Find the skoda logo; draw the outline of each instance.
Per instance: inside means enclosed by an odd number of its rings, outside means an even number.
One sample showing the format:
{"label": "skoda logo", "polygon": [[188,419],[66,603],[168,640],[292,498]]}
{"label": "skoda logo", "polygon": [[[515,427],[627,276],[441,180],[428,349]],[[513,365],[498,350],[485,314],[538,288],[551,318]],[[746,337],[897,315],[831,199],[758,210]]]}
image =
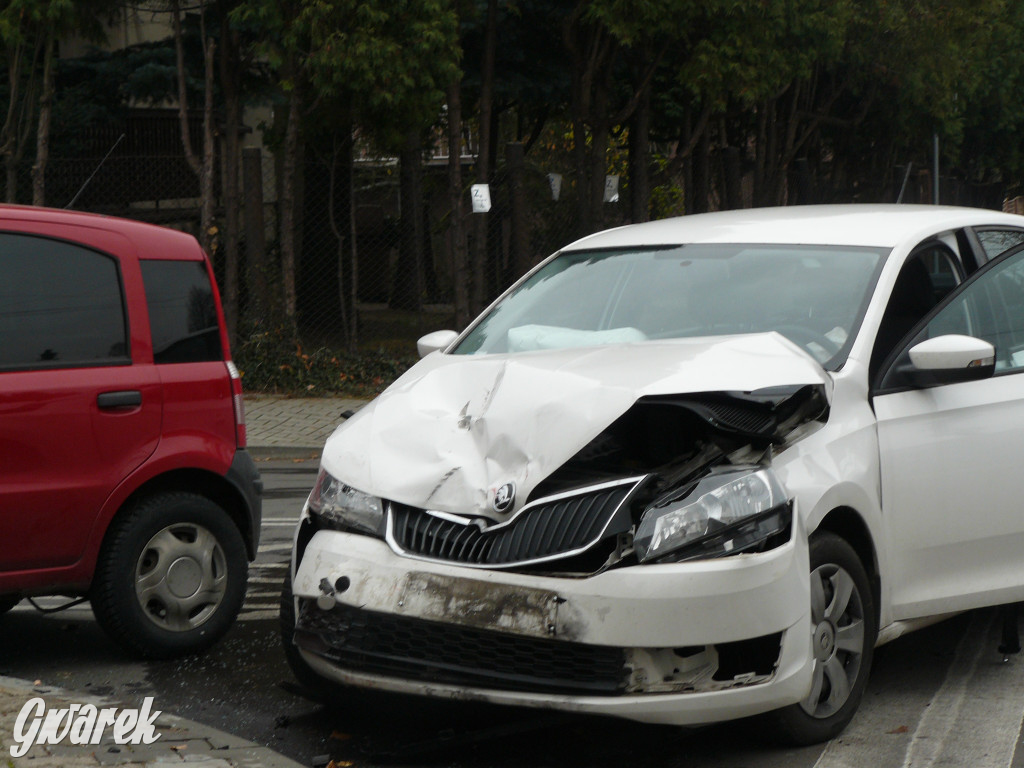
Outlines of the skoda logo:
{"label": "skoda logo", "polygon": [[495,493],[492,503],[492,508],[499,513],[503,513],[510,509],[514,502],[516,489],[514,482],[508,482],[498,488]]}

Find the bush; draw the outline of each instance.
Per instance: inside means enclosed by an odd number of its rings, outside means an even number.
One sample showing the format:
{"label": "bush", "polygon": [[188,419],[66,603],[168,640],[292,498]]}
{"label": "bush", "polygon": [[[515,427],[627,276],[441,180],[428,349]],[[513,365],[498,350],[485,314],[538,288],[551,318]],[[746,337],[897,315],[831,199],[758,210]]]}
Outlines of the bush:
{"label": "bush", "polygon": [[307,351],[299,340],[282,328],[269,331],[259,331],[252,333],[242,341],[233,358],[241,373],[244,391],[313,396],[343,395],[351,397],[368,398],[377,395],[416,362],[416,355],[400,354],[381,349],[374,353],[345,353],[323,347]]}

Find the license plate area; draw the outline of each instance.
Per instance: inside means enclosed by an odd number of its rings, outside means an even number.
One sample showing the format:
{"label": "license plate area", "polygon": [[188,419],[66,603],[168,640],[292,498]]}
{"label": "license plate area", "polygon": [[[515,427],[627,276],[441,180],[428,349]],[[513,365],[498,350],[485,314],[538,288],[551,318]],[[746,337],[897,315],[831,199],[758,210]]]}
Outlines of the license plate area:
{"label": "license plate area", "polygon": [[415,572],[408,575],[394,610],[398,614],[472,627],[536,637],[552,637],[556,635],[558,607],[564,600],[553,592],[470,579]]}

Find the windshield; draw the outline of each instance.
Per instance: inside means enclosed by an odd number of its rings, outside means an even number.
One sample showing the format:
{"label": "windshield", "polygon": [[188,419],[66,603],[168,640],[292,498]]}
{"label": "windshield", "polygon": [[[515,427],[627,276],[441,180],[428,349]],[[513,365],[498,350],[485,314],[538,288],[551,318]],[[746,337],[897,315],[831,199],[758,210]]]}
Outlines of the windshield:
{"label": "windshield", "polygon": [[698,244],[660,248],[565,252],[551,260],[501,300],[452,351],[456,354],[507,353],[659,339],[717,336],[777,331],[811,353],[824,367],[836,370],[845,360],[888,249],[826,246]]}

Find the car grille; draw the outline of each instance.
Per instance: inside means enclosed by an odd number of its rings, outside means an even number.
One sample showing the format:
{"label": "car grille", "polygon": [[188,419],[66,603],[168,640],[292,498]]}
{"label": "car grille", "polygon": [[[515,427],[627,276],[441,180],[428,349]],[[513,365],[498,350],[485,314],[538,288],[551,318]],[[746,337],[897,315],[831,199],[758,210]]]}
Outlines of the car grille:
{"label": "car grille", "polygon": [[607,536],[627,531],[631,523],[624,503],[644,478],[631,478],[553,496],[529,503],[508,521],[498,524],[479,518],[474,519],[433,512],[397,503],[389,503],[388,542],[400,554],[479,567],[501,567],[522,566],[581,554]]}
{"label": "car grille", "polygon": [[629,674],[623,649],[521,636],[385,614],[339,605],[328,611],[319,610],[313,600],[302,599],[295,634],[295,645],[333,661],[346,670],[463,686],[542,693],[614,695],[624,691]]}

